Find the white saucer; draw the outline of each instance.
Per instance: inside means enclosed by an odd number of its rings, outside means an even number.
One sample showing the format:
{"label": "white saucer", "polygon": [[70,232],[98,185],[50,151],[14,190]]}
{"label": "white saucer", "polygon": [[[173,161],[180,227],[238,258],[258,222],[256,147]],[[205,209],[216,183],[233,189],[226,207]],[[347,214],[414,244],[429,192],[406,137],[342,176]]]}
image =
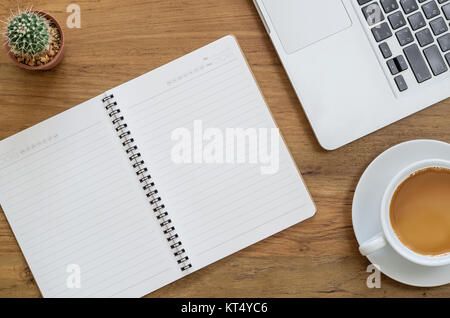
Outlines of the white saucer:
{"label": "white saucer", "polygon": [[[414,162],[427,159],[439,159],[450,160],[450,144],[432,140],[414,140],[399,144],[387,150],[377,157],[367,168],[361,177],[355,192],[352,207],[352,218],[354,231],[358,242],[360,244],[382,231],[380,221],[380,206],[382,197],[390,179],[402,169]],[[408,285],[424,287],[440,286],[450,283],[450,265],[438,267],[429,267],[416,264],[405,259],[395,252],[390,244],[368,256],[371,263],[378,266],[383,273],[393,279]]]}

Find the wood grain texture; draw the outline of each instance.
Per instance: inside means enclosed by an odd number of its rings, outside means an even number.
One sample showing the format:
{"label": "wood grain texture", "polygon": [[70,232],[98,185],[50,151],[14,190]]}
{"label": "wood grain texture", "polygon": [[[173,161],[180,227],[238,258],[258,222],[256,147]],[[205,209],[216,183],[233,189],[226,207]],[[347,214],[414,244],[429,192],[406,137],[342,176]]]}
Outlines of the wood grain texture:
{"label": "wood grain texture", "polygon": [[[391,297],[434,296],[445,297],[450,295],[450,285],[436,288],[416,288],[402,285],[382,275],[382,289],[370,289],[366,287],[368,261],[359,255],[351,221],[351,207],[353,194],[359,178],[366,167],[377,155],[391,146],[407,140],[422,138],[436,139],[450,142],[450,100],[445,101],[335,151],[327,152],[319,146],[277,56],[254,8],[251,0],[113,0],[76,0],[82,10],[82,29],[66,29],[66,55],[61,65],[53,71],[45,73],[31,73],[19,69],[10,62],[6,54],[0,53],[0,140],[5,138],[150,70],[228,34],[234,34],[238,39],[280,128],[318,208],[316,216],[161,289],[148,296],[153,297],[275,297],[279,296],[294,297]],[[0,297],[38,297],[40,294],[2,211],[0,215]],[[67,17],[66,8],[73,0],[34,0],[34,7],[54,14],[64,25]],[[0,16],[6,16],[10,8],[16,7],[16,0],[3,0],[0,6]],[[25,7],[28,2],[19,1]]]}

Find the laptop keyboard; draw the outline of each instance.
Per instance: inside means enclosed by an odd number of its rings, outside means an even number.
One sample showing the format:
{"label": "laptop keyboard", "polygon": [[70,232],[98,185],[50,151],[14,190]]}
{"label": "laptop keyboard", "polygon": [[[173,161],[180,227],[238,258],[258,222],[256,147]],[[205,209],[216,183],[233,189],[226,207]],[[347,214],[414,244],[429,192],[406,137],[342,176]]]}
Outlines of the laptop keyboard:
{"label": "laptop keyboard", "polygon": [[407,70],[411,70],[418,85],[450,72],[450,33],[449,29],[450,23],[450,0],[355,0],[360,7],[373,37],[378,44],[379,52],[385,61],[386,66],[393,78],[398,90],[402,92],[408,90],[408,78],[404,74]]}

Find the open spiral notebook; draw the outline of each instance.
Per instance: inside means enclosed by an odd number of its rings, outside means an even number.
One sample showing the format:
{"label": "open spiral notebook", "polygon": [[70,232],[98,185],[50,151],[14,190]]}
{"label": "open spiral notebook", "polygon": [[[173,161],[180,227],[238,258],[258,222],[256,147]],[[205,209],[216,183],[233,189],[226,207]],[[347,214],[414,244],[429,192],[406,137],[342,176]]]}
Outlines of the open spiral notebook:
{"label": "open spiral notebook", "polygon": [[43,296],[48,297],[137,297],[142,296],[303,220],[315,214],[315,207],[284,142],[280,139],[276,154],[277,168],[270,173],[262,173],[264,167],[253,162],[229,163],[195,161],[181,163],[174,159],[175,132],[190,132],[195,153],[195,137],[197,126],[214,127],[219,132],[230,127],[276,129],[275,124],[243,55],[234,37],[227,36],[210,44],[0,142],[0,202],[13,231]]}

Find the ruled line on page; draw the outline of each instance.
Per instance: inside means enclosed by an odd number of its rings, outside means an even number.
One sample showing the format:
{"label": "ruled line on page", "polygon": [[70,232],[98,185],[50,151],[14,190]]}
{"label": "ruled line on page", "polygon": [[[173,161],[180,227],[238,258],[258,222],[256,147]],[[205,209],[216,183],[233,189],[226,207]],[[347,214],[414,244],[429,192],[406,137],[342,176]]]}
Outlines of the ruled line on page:
{"label": "ruled line on page", "polygon": [[[98,267],[92,267],[87,270],[83,270],[83,280],[91,280],[89,279],[98,275],[97,271]],[[50,276],[43,275],[48,280],[56,283],[50,285],[46,292],[51,292],[56,290],[62,286],[58,283],[56,279],[52,280],[52,279],[57,277],[57,273],[56,275]],[[134,260],[142,255],[138,253],[139,254],[132,254],[131,257],[126,259],[119,263],[115,263],[115,266],[120,266],[127,265],[127,270],[130,266],[129,261]],[[154,246],[146,252],[153,252],[156,250],[160,250],[162,246]],[[107,259],[100,263],[96,264],[96,266],[107,265],[107,263],[111,261],[111,259]],[[151,254],[150,258],[155,256],[159,254]],[[86,263],[83,263],[83,268],[86,268]],[[102,279],[106,279],[109,277],[102,277]],[[109,275],[110,278],[113,275]],[[50,272],[54,274],[54,272]],[[91,273],[91,275],[87,274]],[[92,280],[90,283],[92,284]],[[135,245],[138,246],[140,245]]]}
{"label": "ruled line on page", "polygon": [[170,269],[165,269],[151,276],[144,279],[142,279],[137,283],[122,290],[113,294],[109,295],[109,297],[114,297],[118,295],[123,293],[123,292],[128,290],[132,288],[142,284],[147,281],[163,274],[169,270]]}
{"label": "ruled line on page", "polygon": [[[173,170],[173,164],[167,157],[167,153],[170,153],[171,149],[169,148],[163,148],[167,146],[167,144],[160,143],[159,146],[160,146],[162,151],[160,151],[158,155],[152,158],[152,162],[163,163],[161,162],[165,163],[159,166],[158,167],[159,171],[164,172],[168,170]],[[254,125],[254,127],[259,127],[259,126],[262,122],[256,119],[257,122],[253,122],[252,120],[249,120],[248,123]],[[198,164],[192,164],[193,169]],[[152,143],[152,147],[156,147],[157,146]],[[226,129],[227,127],[223,128],[223,126],[219,128]],[[213,125],[209,125],[205,128],[212,126]],[[214,128],[218,128],[219,127],[213,126]],[[170,135],[169,131],[167,134]],[[172,146],[171,144],[170,147]],[[185,164],[188,165],[190,164]]]}
{"label": "ruled line on page", "polygon": [[100,121],[97,122],[87,127],[81,129],[73,134],[64,137],[58,140],[54,143],[53,144],[38,150],[29,155],[25,156],[6,166],[0,167],[0,170],[2,170],[10,167],[21,162],[23,160],[27,159],[32,156],[49,148],[66,140],[86,130],[88,130],[95,126],[99,125],[102,122]]}
{"label": "ruled line on page", "polygon": [[[166,273],[171,269],[167,268],[155,274],[150,276],[151,277],[142,278],[142,276],[139,278],[138,283],[136,283],[120,291],[120,293],[123,293],[123,292],[139,285],[143,284],[143,283],[153,279]],[[119,294],[119,293],[115,293],[107,296],[108,297],[112,297]],[[146,271],[141,271],[140,273],[136,273],[139,274]]]}
{"label": "ruled line on page", "polygon": [[[151,240],[156,239],[156,233],[150,233],[155,235],[150,235],[147,233],[139,233],[142,234],[136,237],[131,236],[136,234],[136,231],[129,236],[128,235],[127,240],[122,240],[120,244],[115,245],[113,250],[106,250],[106,252],[102,254],[98,254],[93,258],[92,258],[87,262],[83,262],[84,265],[91,264],[100,258],[106,255],[111,256],[110,258],[105,258],[102,264],[98,262],[94,265],[98,266],[110,261],[116,257],[113,253],[115,251],[121,251],[126,246],[132,245],[138,248],[146,246],[148,247],[148,241]],[[133,249],[133,251],[141,251],[138,249]],[[155,246],[151,248],[153,249],[159,246]],[[142,244],[134,244],[140,242]],[[88,272],[90,271],[85,271]]]}
{"label": "ruled line on page", "polygon": [[[242,226],[246,227],[249,224],[253,224],[263,217],[265,215],[264,211],[269,212],[273,212],[273,209],[279,206],[279,201],[273,201],[269,204],[266,202],[253,206],[251,211],[247,211],[246,215],[242,215],[237,211],[242,211],[246,204],[237,205],[237,207],[223,208],[227,211],[235,211],[239,213],[221,214],[220,223],[214,226],[209,226],[207,221],[196,225],[201,225],[204,230],[203,232],[193,238],[192,242],[198,246],[208,243],[213,237],[224,236],[225,233],[236,230],[237,227]],[[291,187],[291,191],[285,191],[280,195],[274,196],[274,200],[276,199],[282,201],[283,198],[287,198],[293,194],[298,189],[292,189],[292,182],[283,186],[280,190]],[[231,226],[226,225],[234,222],[235,224]]]}
{"label": "ruled line on page", "polygon": [[[58,159],[62,158],[67,156],[69,154],[58,151],[58,156],[54,157],[54,152],[48,154],[53,157],[51,161],[45,161],[37,166],[32,166],[34,165],[27,166],[28,169],[39,170],[45,173],[47,170],[42,171],[42,168],[47,166],[51,168],[50,170],[56,169],[66,164],[67,163],[61,161],[61,165],[54,165],[54,161],[58,161]],[[0,191],[8,193],[22,186],[24,182],[22,178],[28,176],[30,171],[26,171],[20,175],[13,175],[13,180],[7,183],[8,189]],[[90,142],[84,146],[88,147],[94,144],[96,148],[98,142],[103,141],[106,135],[101,135],[101,136],[90,141]],[[79,152],[78,147],[69,152],[70,155]],[[36,159],[37,164],[45,158],[40,157],[38,162]],[[17,184],[11,187],[12,182],[16,182]],[[73,161],[77,160],[79,158],[74,158]]]}
{"label": "ruled line on page", "polygon": [[[71,244],[76,245],[76,249],[70,250],[68,253],[67,250],[71,245],[68,246],[63,245],[62,248],[56,250],[46,254],[40,254],[42,262],[36,262],[36,265],[42,268],[55,265],[52,261],[48,262],[48,256],[52,255],[54,257],[63,258],[69,256],[74,257],[75,253],[81,251],[85,252],[88,250],[87,248],[100,248],[96,245],[93,247],[92,242],[88,241],[87,240],[91,237],[87,236],[78,242]],[[131,228],[135,228],[138,230],[145,228],[146,224],[141,223],[143,219],[136,219],[138,220],[131,219],[131,221],[122,223],[120,230],[124,232],[127,229]],[[120,240],[123,236],[118,237],[113,240],[109,239],[103,241],[104,245],[103,246],[112,244]],[[86,242],[87,241],[85,245],[78,244],[81,242]],[[136,224],[140,224],[140,226],[136,228]],[[91,236],[97,234],[96,233],[92,233]],[[66,253],[61,254],[61,252],[66,252]],[[64,243],[63,241],[59,243]]]}
{"label": "ruled line on page", "polygon": [[[207,87],[203,87],[195,83],[195,85],[173,95],[169,95],[163,99],[149,103],[151,99],[141,104],[141,106],[147,106],[142,108],[138,111],[133,111],[133,115],[141,119],[135,122],[145,121],[145,118],[140,118],[139,114],[140,114],[149,110],[147,105],[151,105],[154,116],[159,114],[158,110],[166,110],[175,106],[180,105],[181,102],[195,103],[195,100],[185,98],[188,96],[192,97],[196,96],[201,97],[203,93],[212,93],[211,90],[213,88],[218,88],[216,83]],[[241,73],[231,74],[231,76],[228,76],[221,80],[222,85],[231,81],[235,82],[239,77]],[[174,97],[180,97],[174,101],[173,102]],[[223,76],[223,74],[218,74],[218,76]]]}
{"label": "ruled line on page", "polygon": [[[64,214],[56,214],[59,210],[58,208],[48,211],[46,209],[47,216],[52,218],[52,221],[58,220],[67,216],[71,215],[79,209],[86,207],[95,202],[95,205],[89,207],[93,209],[103,205],[106,201],[107,203],[109,199],[105,194],[109,193],[110,194],[120,195],[124,190],[118,187],[112,191],[109,189],[103,189],[99,191],[89,193],[89,194],[72,203],[77,203],[81,201],[81,204],[66,210]],[[25,222],[20,223],[20,226],[27,230],[27,225],[34,226],[34,224],[39,225],[46,221],[40,219],[36,220],[27,218]],[[59,223],[55,223],[56,227],[62,224],[66,224],[66,221],[70,221],[74,219],[83,215],[84,214],[76,214],[73,218],[65,220]],[[100,199],[98,198],[100,194]]]}
{"label": "ruled line on page", "polygon": [[[257,187],[258,184],[262,185],[260,180],[253,183],[249,183],[248,187],[244,190],[240,189],[235,191],[236,194],[233,197],[233,202],[229,202],[220,209],[217,209],[212,212],[208,213],[206,216],[202,217],[202,221],[208,220],[210,219],[217,220],[221,217],[227,216],[231,214],[226,214],[220,215],[223,211],[227,210],[231,210],[239,208],[246,206],[244,205],[239,206],[239,204],[246,201],[242,200],[252,192],[260,191],[266,195],[267,193],[261,190],[268,185],[265,184],[261,187]],[[180,217],[180,222],[183,222],[184,225],[193,224],[198,225],[199,219],[196,214],[205,212],[203,210],[208,208],[207,200],[203,199],[192,203],[191,205],[194,211],[188,214],[182,214]],[[292,185],[292,182],[285,183],[280,181],[278,189],[283,189],[289,185]],[[221,192],[223,197],[229,196],[229,192]],[[268,203],[266,201],[264,204],[253,206],[258,208],[262,206]],[[214,194],[209,193],[205,198],[209,197],[213,197]],[[196,203],[203,203],[203,205],[197,206]],[[219,217],[215,216],[219,214]]]}
{"label": "ruled line on page", "polygon": [[[255,188],[250,188],[255,190],[257,185],[261,183],[261,180],[259,176],[255,176],[253,171],[254,167],[250,167],[247,173],[243,172],[239,175],[242,177],[246,177],[246,184],[239,183],[230,188],[230,183],[232,183],[236,176],[235,171],[235,167],[232,165],[227,165],[227,167],[223,167],[222,169],[212,168],[213,171],[207,170],[201,172],[203,173],[196,174],[194,180],[195,180],[202,176],[206,176],[211,179],[216,179],[219,183],[212,187],[205,187],[206,191],[201,190],[205,197],[197,197],[199,189],[190,184],[193,178],[186,169],[184,179],[179,181],[177,185],[171,188],[172,192],[179,194],[181,198],[190,198],[191,205],[196,211],[189,213],[189,217],[194,214],[199,207],[196,204],[206,200],[204,198],[219,193],[227,194],[227,190],[234,193],[247,187],[244,185],[255,186]],[[179,216],[182,221],[186,218],[184,211],[182,211]],[[193,168],[191,171],[199,168],[192,164]],[[177,171],[172,171],[175,176]],[[209,190],[214,190],[210,192]]]}
{"label": "ruled line on page", "polygon": [[[209,89],[216,86],[216,84],[209,86],[203,87],[194,82],[194,85],[186,88],[182,90],[177,90],[177,88],[182,87],[184,88],[184,85],[182,85],[173,89],[166,90],[151,97],[142,102],[139,102],[139,106],[147,106],[151,100],[152,109],[158,110],[164,104],[170,103],[170,105],[177,104],[181,101],[183,101],[184,97],[174,102],[170,100],[180,96],[185,96],[184,94],[187,92],[193,93],[198,88],[202,88],[202,91],[209,91]],[[212,77],[207,77],[203,79],[206,82],[210,82],[218,78],[228,74],[230,72],[235,70],[239,66],[235,66],[229,69],[224,72],[216,74]],[[222,83],[223,83],[236,78],[239,74],[233,74],[222,79],[221,78]],[[138,110],[133,110],[133,114],[137,115],[137,116],[141,113],[146,111],[148,109],[145,107]],[[130,108],[131,110],[136,105],[131,105]],[[190,81],[189,84],[193,83],[193,81]]]}
{"label": "ruled line on page", "polygon": [[[122,282],[127,280],[136,275],[140,275],[137,279],[140,283],[142,280],[142,273],[147,273],[153,270],[160,269],[155,265],[158,265],[165,260],[163,255],[160,253],[156,253],[152,255],[148,255],[144,259],[140,259],[138,263],[134,262],[130,264],[126,263],[126,267],[121,269],[118,271],[113,271],[109,272],[107,277],[105,281],[108,282],[108,278],[116,278],[122,274],[127,273],[129,274],[119,279],[115,279],[112,284],[106,285],[102,285],[100,282],[94,285],[97,287],[95,292],[86,296],[89,297],[95,295],[98,291],[106,289],[118,284],[122,284]],[[171,268],[166,267],[160,272],[165,272]],[[154,275],[151,276],[154,277]]]}
{"label": "ruled line on page", "polygon": [[[183,106],[195,105],[196,107],[190,110],[194,112],[199,111],[203,112],[198,112],[199,115],[204,116],[203,111],[203,108],[209,104],[214,103],[208,100],[209,97],[215,97],[220,96],[220,92],[225,88],[226,88],[238,85],[234,80],[232,83],[213,92],[206,96],[199,95],[193,96],[184,96],[181,100],[169,105],[164,105],[164,112],[159,111],[155,106],[150,104],[145,110],[147,113],[148,117],[143,117],[136,119],[134,123],[138,130],[146,127],[146,123],[143,121],[147,118],[151,118],[152,122],[162,122],[165,116],[166,115],[162,115],[175,107],[179,109],[185,107]],[[176,116],[171,113],[172,120],[174,121],[180,118],[180,116]],[[158,125],[154,127],[154,131],[158,131],[158,129],[162,125]],[[220,97],[215,100],[219,101],[223,99],[223,97]],[[197,103],[196,98],[199,97],[200,99]],[[135,118],[137,115],[133,113],[132,114]],[[172,109],[175,111],[177,109]],[[141,124],[139,123],[144,122]]]}
{"label": "ruled line on page", "polygon": [[[66,171],[69,165],[61,166],[65,170],[55,175],[48,173],[38,173],[33,181],[37,181],[39,185],[44,182],[51,185],[48,187],[46,187],[46,192],[53,188],[61,185],[68,182],[67,178],[68,179],[76,176],[80,171],[74,169],[82,167],[88,164],[88,168],[83,170],[84,173],[97,169],[100,165],[104,165],[104,161],[101,160],[105,154],[109,153],[110,149],[101,149],[101,148],[91,152],[83,153],[84,154],[71,162],[76,162],[76,166],[71,168],[71,172],[76,171],[74,174],[67,175]],[[18,196],[28,192],[36,187],[36,185],[32,185],[31,187],[27,187],[22,189],[18,192],[11,196],[6,198],[6,200],[10,200]],[[63,177],[63,180],[55,184],[51,184],[50,181],[44,180],[39,177],[51,175],[52,182],[59,177]],[[21,201],[15,202],[14,201],[9,205],[12,207],[21,204]],[[92,164],[93,156],[87,156],[95,153],[94,159],[99,159],[93,166]],[[114,168],[119,166],[113,163],[113,164],[108,165],[109,170]],[[40,202],[48,197],[39,197]],[[32,182],[28,182],[30,181],[21,183],[29,185]],[[87,160],[81,161],[79,160],[85,158],[83,157],[87,157]],[[64,188],[60,188],[60,192],[64,190]],[[58,171],[52,168],[53,172]],[[71,185],[76,185],[76,183],[71,183]],[[22,207],[22,209],[27,209],[27,207]],[[78,181],[83,183],[83,180]],[[41,194],[40,193],[35,195],[37,196]]]}
{"label": "ruled line on page", "polygon": [[[172,131],[165,130],[161,129],[161,132],[159,136],[164,136],[165,134],[166,138],[153,138],[155,139],[150,138],[145,141],[153,147],[163,150],[165,150],[160,152],[158,156],[154,156],[152,162],[157,161],[165,161],[165,166],[159,166],[159,168],[166,168],[171,166],[171,162],[167,160],[167,154],[163,152],[170,152],[172,147],[174,143],[171,139],[171,135]],[[213,128],[225,129],[228,128],[224,126],[220,127],[219,126],[214,124],[216,123],[209,118],[207,123],[203,123],[204,128],[214,127]],[[189,128],[193,126],[193,122],[190,119],[185,122],[180,124],[180,127]],[[257,128],[261,122],[259,121],[255,123],[253,122],[248,122]],[[242,106],[246,106],[250,104],[256,100],[252,100],[247,103],[240,105]],[[252,111],[252,109],[248,109],[248,111]]]}
{"label": "ruled line on page", "polygon": [[150,100],[155,98],[168,92],[172,92],[175,89],[182,86],[191,81],[193,81],[205,75],[231,63],[235,61],[235,59],[232,59],[222,64],[215,68],[201,74],[191,79],[190,81],[184,82],[178,85],[174,86],[162,92],[157,95],[152,96],[143,100],[142,101],[130,106],[130,109],[135,107]]}
{"label": "ruled line on page", "polygon": [[[190,118],[183,119],[183,115],[178,118],[174,118],[174,120],[178,119],[179,120],[177,128],[182,127],[192,127],[194,120],[202,120],[207,118],[206,125],[217,118],[221,115],[227,114],[227,111],[225,107],[227,104],[227,102],[223,100],[224,104],[215,105],[212,108],[210,102],[200,105],[197,109],[193,109],[193,111],[200,111],[202,107],[206,106],[210,106],[207,111],[203,111],[201,115],[194,119]],[[169,138],[173,130],[168,130],[162,124],[157,127],[159,130],[158,134],[152,135],[152,130],[148,130],[148,128],[142,128],[143,136],[151,135],[152,136],[144,140],[144,142],[151,142],[155,140],[160,140],[162,136]],[[236,99],[236,100],[240,100],[244,99],[243,103],[239,106],[243,107],[251,104],[256,101],[253,99],[246,101],[245,99],[251,96],[251,94],[248,94]],[[214,114],[218,117],[206,117],[210,114]],[[217,107],[219,110],[222,105],[222,112],[217,111]],[[250,111],[253,109],[249,109],[246,111]],[[223,128],[223,121],[221,124]]]}
{"label": "ruled line on page", "polygon": [[263,223],[247,229],[244,231],[227,239],[227,240],[223,241],[216,245],[209,247],[210,248],[204,250],[197,254],[197,255],[201,255],[206,253],[230,242],[241,236],[245,233],[248,233],[253,231],[259,228],[271,223],[277,219],[281,217],[283,217],[293,213],[306,206],[308,204],[306,203],[301,206],[295,208],[287,212],[282,214],[281,216],[277,216]]}
{"label": "ruled line on page", "polygon": [[[123,247],[133,245],[131,252],[137,251],[138,255],[142,255],[143,248],[161,248],[161,245],[150,246],[148,242],[151,239],[156,239],[156,236],[149,235],[149,233],[137,232],[133,232],[124,239],[110,247],[110,249],[106,249],[107,253],[100,254],[96,252],[95,256],[89,255],[88,261],[82,258],[78,262],[89,269],[82,272],[85,273],[93,271],[104,265],[109,265],[114,263],[117,267],[117,260],[123,260],[124,251]],[[48,269],[42,272],[42,277],[51,282],[58,274],[54,269],[61,266],[55,266],[53,267],[47,267]],[[120,254],[116,252],[120,250]],[[101,250],[105,252],[105,249]]]}
{"label": "ruled line on page", "polygon": [[[63,233],[67,235],[74,231],[75,231],[75,235],[71,236],[71,240],[75,239],[87,231],[91,230],[101,224],[105,225],[109,223],[103,223],[104,219],[100,222],[94,223],[97,216],[105,216],[98,213],[105,213],[107,217],[111,219],[113,217],[117,215],[122,215],[123,211],[122,209],[126,206],[127,209],[137,208],[138,204],[130,205],[129,204],[134,198],[126,198],[118,205],[111,206],[103,205],[101,210],[97,210],[95,217],[89,220],[94,222],[88,226],[90,227],[84,228],[80,231],[77,229],[79,224],[75,224],[67,222],[60,224],[61,227],[56,226],[53,228],[61,231],[53,232],[52,230],[46,231],[44,237],[40,236],[39,239],[34,239],[30,237],[34,242],[28,246],[31,248],[40,246],[41,247],[45,247],[45,243],[53,239],[57,239],[58,236],[62,236]],[[62,225],[69,226],[73,231],[69,231],[62,227]],[[76,220],[80,218],[81,214],[76,214],[77,218],[72,218],[72,220]],[[118,210],[118,212],[113,214],[111,212],[115,211]],[[103,229],[100,225],[97,229]],[[89,209],[85,212],[88,213]],[[33,256],[33,253],[29,254]]]}
{"label": "ruled line on page", "polygon": [[[225,197],[229,193],[224,190],[230,190],[230,192],[238,192],[240,196],[235,196],[233,200],[244,198],[250,191],[254,191],[258,188],[256,186],[260,183],[260,179],[256,178],[247,179],[249,183],[237,185],[231,189],[225,182],[230,181],[236,176],[230,174],[230,177],[224,180],[222,178],[223,187],[214,187],[215,191],[211,192],[206,192],[204,197],[196,199],[192,201],[191,205],[194,209],[193,213],[180,214],[179,220],[186,226],[191,224],[194,226],[191,228],[187,228],[188,230],[196,227],[195,223],[198,221],[194,213],[200,213],[203,209],[208,207],[206,197],[211,197],[217,194],[222,193]],[[206,219],[212,219],[217,220],[214,216],[221,211],[216,210],[212,213],[208,214]],[[201,205],[197,204],[204,203]]]}
{"label": "ruled line on page", "polygon": [[[19,212],[21,212],[20,214],[16,212],[16,215],[22,215],[18,218],[15,220],[20,222],[20,221],[29,217],[33,214],[34,214],[35,208],[36,210],[35,205],[36,203],[32,201],[32,202],[27,205],[27,206],[22,208]],[[71,188],[72,184],[68,184],[67,187],[61,189],[60,188],[58,192],[47,195],[43,200],[38,200],[42,203],[44,199],[46,199],[44,200],[50,199],[57,194],[64,193],[68,193],[64,191],[70,188]],[[94,181],[87,186],[83,187],[83,191],[91,188],[95,188],[104,181],[99,179]],[[60,204],[61,202],[53,200],[53,201],[44,207],[48,208],[48,207],[56,204]],[[76,193],[79,195],[76,200],[83,200],[85,197],[80,193]],[[31,213],[26,214],[22,214],[23,211],[30,211],[31,209]],[[112,172],[107,176],[110,177],[116,175],[114,174],[116,173]],[[81,185],[85,185],[85,180],[81,181],[80,180]],[[39,197],[38,193],[35,197]],[[117,179],[115,179],[111,181],[115,181]],[[67,194],[68,197],[71,194]]]}
{"label": "ruled line on page", "polygon": [[[163,252],[162,254],[160,249],[158,253],[150,253],[150,250],[146,250],[146,255],[142,258],[142,254],[132,258],[127,258],[125,262],[120,265],[117,262],[117,266],[110,268],[100,277],[94,273],[84,278],[84,282],[89,285],[94,292],[86,295],[83,297],[90,297],[94,295],[99,291],[103,290],[117,284],[123,284],[126,280],[135,275],[144,272],[150,272],[159,270],[161,267],[156,265],[164,264],[168,265]],[[80,293],[84,293],[83,289],[75,290],[66,289],[59,293],[62,298],[69,293],[73,296],[75,296]],[[162,269],[167,270],[171,268],[165,265]],[[130,275],[122,276],[120,275],[126,273]],[[112,281],[112,284],[104,284]],[[141,281],[140,277],[136,278]]]}

